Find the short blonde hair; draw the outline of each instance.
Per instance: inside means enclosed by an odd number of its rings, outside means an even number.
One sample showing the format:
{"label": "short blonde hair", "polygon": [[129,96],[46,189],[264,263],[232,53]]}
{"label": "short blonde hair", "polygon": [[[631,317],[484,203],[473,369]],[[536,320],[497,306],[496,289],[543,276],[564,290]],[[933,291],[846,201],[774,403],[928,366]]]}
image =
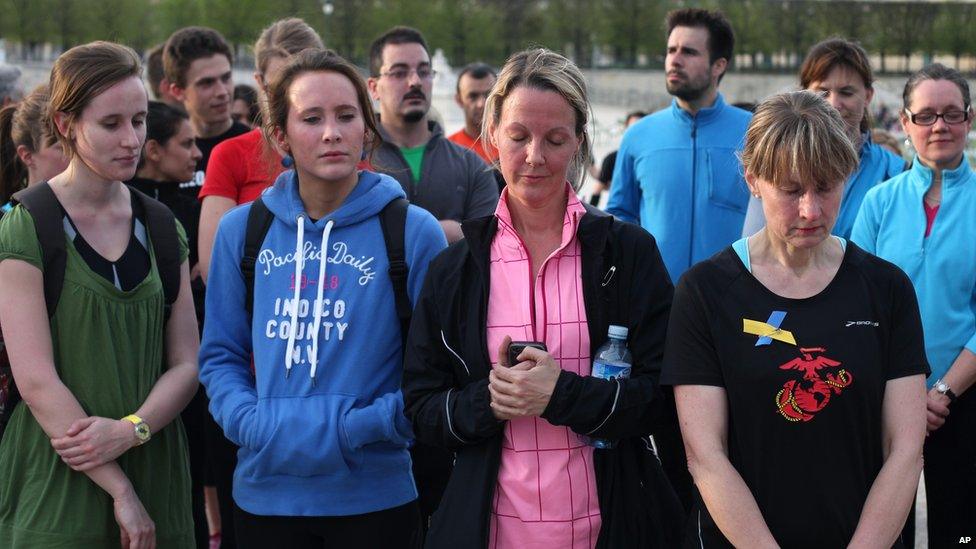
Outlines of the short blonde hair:
{"label": "short blonde hair", "polygon": [[500,122],[503,104],[512,92],[520,86],[555,92],[564,98],[572,108],[576,117],[574,130],[580,141],[579,149],[573,159],[567,176],[576,191],[582,183],[591,144],[588,128],[591,111],[583,75],[577,66],[570,60],[559,54],[543,48],[534,48],[515,53],[506,62],[486,101],[484,118],[482,124],[482,140],[487,141],[491,132]]}
{"label": "short blonde hair", "polygon": [[741,162],[746,173],[778,185],[783,185],[794,178],[804,182],[811,181],[819,185],[843,184],[858,165],[858,156],[845,130],[845,125],[838,112],[819,95],[808,91],[799,91],[775,95],[762,102],[757,108],[747,129],[745,146],[741,154]]}

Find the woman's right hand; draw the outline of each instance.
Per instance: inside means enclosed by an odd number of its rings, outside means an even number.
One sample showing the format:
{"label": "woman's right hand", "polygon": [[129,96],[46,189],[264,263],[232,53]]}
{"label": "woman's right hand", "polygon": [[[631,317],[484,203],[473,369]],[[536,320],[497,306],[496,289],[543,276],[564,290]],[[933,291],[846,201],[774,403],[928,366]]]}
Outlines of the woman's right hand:
{"label": "woman's right hand", "polygon": [[114,516],[120,528],[122,549],[152,549],[156,548],[155,526],[135,492],[130,489],[114,499]]}

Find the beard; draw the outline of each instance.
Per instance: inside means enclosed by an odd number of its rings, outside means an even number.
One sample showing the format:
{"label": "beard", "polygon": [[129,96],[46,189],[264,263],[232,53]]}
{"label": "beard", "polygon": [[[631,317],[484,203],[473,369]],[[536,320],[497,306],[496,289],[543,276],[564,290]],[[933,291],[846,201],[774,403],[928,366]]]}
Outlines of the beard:
{"label": "beard", "polygon": [[687,101],[694,101],[699,99],[705,94],[709,87],[710,83],[707,79],[695,80],[691,78],[683,82],[677,83],[666,82],[666,87],[669,94],[682,100]]}
{"label": "beard", "polygon": [[413,124],[419,122],[423,120],[427,113],[426,109],[415,108],[405,112],[403,115],[403,120],[407,123]]}

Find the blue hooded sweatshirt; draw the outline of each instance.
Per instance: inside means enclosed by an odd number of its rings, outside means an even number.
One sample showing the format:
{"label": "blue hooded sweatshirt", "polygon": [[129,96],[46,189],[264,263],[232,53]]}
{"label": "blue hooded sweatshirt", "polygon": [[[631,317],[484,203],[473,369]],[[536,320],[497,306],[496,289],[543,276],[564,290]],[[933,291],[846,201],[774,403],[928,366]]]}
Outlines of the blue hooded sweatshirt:
{"label": "blue hooded sweatshirt", "polygon": [[[840,208],[831,233],[845,239],[850,239],[852,228],[865,196],[871,188],[903,172],[906,164],[903,159],[880,145],[872,142],[869,133],[864,133],[859,156],[859,164],[845,184]],[[741,236],[746,237],[753,235],[765,226],[765,221],[761,203],[757,198],[751,196]]]}
{"label": "blue hooded sweatshirt", "polygon": [[927,218],[923,206],[924,195],[932,184],[932,171],[916,158],[911,169],[871,189],[864,200],[852,231],[852,240],[863,249],[897,265],[910,277],[916,290],[923,327],[926,351],[931,369],[929,387],[944,375],[964,348],[976,353],[976,175],[970,167],[968,158],[964,157],[958,168],[942,171],[942,200],[929,236],[925,236]]}
{"label": "blue hooded sweatshirt", "polygon": [[627,222],[638,223],[654,236],[672,280],[677,280],[691,265],[708,258],[740,238],[749,196],[737,155],[743,145],[745,132],[751,119],[749,112],[726,104],[719,93],[712,106],[701,110],[694,116],[680,108],[674,99],[670,107],[643,118],[626,131],[618,153],[607,208],[608,212]]}
{"label": "blue hooded sweatshirt", "polygon": [[[401,336],[379,214],[388,202],[404,196],[401,186],[388,176],[363,171],[355,188],[337,210],[314,222],[305,213],[294,170],[281,174],[273,186],[262,195],[274,219],[259,252],[255,269],[253,322],[245,311],[245,286],[240,266],[250,205],[239,206],[222,217],[215,239],[206,302],[207,316],[200,353],[200,377],[210,399],[210,411],[229,439],[240,447],[232,494],[238,506],[251,514],[273,516],[350,516],[392,508],[417,498],[408,446],[413,434],[403,413]],[[405,226],[405,252],[409,268],[408,289],[412,302],[417,298],[430,260],[447,244],[438,222],[426,211],[410,205]]]}

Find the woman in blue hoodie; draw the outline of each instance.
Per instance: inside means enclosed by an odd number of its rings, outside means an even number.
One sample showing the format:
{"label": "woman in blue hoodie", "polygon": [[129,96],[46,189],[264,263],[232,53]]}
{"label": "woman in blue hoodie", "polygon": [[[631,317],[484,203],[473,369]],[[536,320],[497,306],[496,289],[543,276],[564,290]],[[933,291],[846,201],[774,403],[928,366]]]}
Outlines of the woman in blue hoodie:
{"label": "woman in blue hoodie", "polygon": [[927,401],[928,434],[924,447],[924,471],[928,512],[928,538],[931,547],[947,547],[976,532],[976,392],[971,388],[976,378],[976,176],[964,152],[973,117],[968,82],[959,72],[936,63],[911,75],[904,89],[901,123],[918,154],[910,170],[872,189],[867,195],[853,228],[852,239],[862,248],[901,267],[911,279],[917,293],[923,326],[926,352],[931,368]]}
{"label": "woman in blue hoodie", "polygon": [[[255,260],[253,314],[249,313],[241,264],[250,204],[226,213],[217,230],[210,271],[204,337],[200,355],[201,379],[209,395],[211,412],[230,440],[240,446],[234,480],[237,537],[240,547],[322,547],[325,540],[340,547],[407,547],[415,541],[420,525],[408,446],[412,437],[399,387],[402,371],[402,339],[379,214],[388,203],[405,196],[401,186],[390,177],[356,169],[364,151],[378,135],[367,90],[355,67],[330,51],[308,50],[294,57],[269,86],[265,135],[294,159],[294,169],[284,172],[260,200],[274,216]],[[407,286],[411,302],[417,298],[429,261],[447,244],[437,222],[428,212],[410,205],[405,224],[405,256],[409,271]]]}

